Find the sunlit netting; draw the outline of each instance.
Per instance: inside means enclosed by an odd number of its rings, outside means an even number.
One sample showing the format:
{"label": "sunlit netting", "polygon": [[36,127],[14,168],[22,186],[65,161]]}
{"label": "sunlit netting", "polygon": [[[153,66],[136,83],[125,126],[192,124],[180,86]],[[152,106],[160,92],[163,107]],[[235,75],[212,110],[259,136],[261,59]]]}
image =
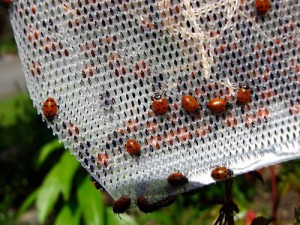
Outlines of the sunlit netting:
{"label": "sunlit netting", "polygon": [[[300,105],[299,100],[300,84],[300,4],[299,0],[271,0],[271,9],[264,14],[257,14],[253,0],[163,0],[130,1],[126,0],[16,0],[9,7],[12,23],[30,94],[34,105],[58,137],[91,175],[115,198],[125,195],[131,196],[134,202],[135,196],[141,194],[154,200],[212,183],[211,171],[217,166],[223,166],[232,170],[235,175],[300,156]],[[183,173],[188,179],[189,183],[177,189],[167,183],[167,176],[176,171]],[[169,110],[160,116],[152,111],[153,97],[158,94],[166,98]],[[221,98],[232,106],[218,113],[208,109],[206,103],[213,98]],[[196,112],[190,113],[181,106],[182,95],[192,95],[200,105]],[[248,85],[252,91],[251,101],[241,105],[236,102],[238,90],[242,85]],[[43,104],[50,97],[57,103],[58,110],[43,114]],[[140,154],[129,154],[126,143],[131,138],[142,148]]]}

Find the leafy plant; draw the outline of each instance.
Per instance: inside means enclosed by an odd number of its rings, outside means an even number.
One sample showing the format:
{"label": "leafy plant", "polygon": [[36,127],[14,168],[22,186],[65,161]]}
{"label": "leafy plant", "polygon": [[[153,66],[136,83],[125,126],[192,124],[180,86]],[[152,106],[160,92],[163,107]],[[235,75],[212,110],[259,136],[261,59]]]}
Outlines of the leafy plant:
{"label": "leafy plant", "polygon": [[50,170],[42,183],[25,201],[19,211],[19,215],[26,211],[34,202],[39,220],[43,225],[52,215],[54,218],[54,225],[65,225],[67,224],[78,225],[83,224],[88,225],[122,224],[126,221],[130,221],[130,224],[136,224],[130,217],[126,215],[119,217],[113,213],[111,209],[106,208],[103,201],[103,195],[93,187],[92,183],[89,178],[80,166],[79,162],[71,155],[69,151],[64,150],[62,144],[59,144],[57,140],[54,140],[43,147],[39,155],[37,162],[37,167],[41,168],[47,159],[51,158],[54,152],[58,151],[62,153],[59,159]]}

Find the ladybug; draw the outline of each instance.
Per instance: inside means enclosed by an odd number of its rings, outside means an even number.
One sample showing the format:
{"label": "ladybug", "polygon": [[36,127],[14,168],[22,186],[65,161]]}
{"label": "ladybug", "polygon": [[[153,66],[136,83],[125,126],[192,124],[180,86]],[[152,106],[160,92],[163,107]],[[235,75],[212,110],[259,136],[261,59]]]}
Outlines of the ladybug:
{"label": "ladybug", "polygon": [[224,180],[229,178],[233,176],[233,172],[232,170],[227,168],[223,166],[220,166],[218,167],[213,170],[212,169],[211,176],[212,178],[217,181],[220,180]]}
{"label": "ladybug", "polygon": [[52,122],[56,115],[57,115],[58,107],[56,101],[52,98],[51,97],[49,98],[44,102],[42,110],[44,115],[48,121]]}
{"label": "ladybug", "polygon": [[141,146],[136,140],[130,139],[128,141],[127,139],[126,148],[127,150],[131,155],[140,156],[141,152]]}
{"label": "ladybug", "polygon": [[155,94],[152,105],[152,108],[155,114],[160,115],[164,115],[169,109],[168,101],[163,97],[159,94]]}
{"label": "ladybug", "polygon": [[250,102],[251,102],[251,97],[252,91],[249,87],[249,86],[246,85],[244,86],[238,90],[237,95],[237,104],[242,105],[244,105]]}
{"label": "ladybug", "polygon": [[182,95],[181,103],[183,108],[189,113],[194,113],[200,109],[198,101],[192,96],[190,95],[184,95],[183,97]]}
{"label": "ladybug", "polygon": [[265,14],[271,7],[271,1],[269,0],[255,0],[255,7],[258,14]]}
{"label": "ladybug", "polygon": [[175,173],[170,174],[167,179],[168,182],[171,186],[176,187],[182,186],[188,183],[188,178],[181,173],[177,172],[173,172]]}
{"label": "ladybug", "polygon": [[214,98],[210,100],[206,103],[206,106],[212,111],[218,113],[222,113],[229,109],[231,106],[229,102],[227,102],[227,100],[219,98]]}
{"label": "ladybug", "polygon": [[115,201],[114,200],[113,207],[113,212],[116,214],[124,213],[128,210],[129,206],[130,208],[131,200],[129,196],[123,196],[121,197]]}
{"label": "ladybug", "polygon": [[11,0],[0,0],[0,3],[2,3],[8,6],[10,4],[14,1]]}
{"label": "ladybug", "polygon": [[154,203],[150,204],[148,200],[145,196],[141,195],[140,194],[137,198],[137,205],[140,211],[144,212],[145,213],[150,213],[156,211],[160,208],[159,205]]}

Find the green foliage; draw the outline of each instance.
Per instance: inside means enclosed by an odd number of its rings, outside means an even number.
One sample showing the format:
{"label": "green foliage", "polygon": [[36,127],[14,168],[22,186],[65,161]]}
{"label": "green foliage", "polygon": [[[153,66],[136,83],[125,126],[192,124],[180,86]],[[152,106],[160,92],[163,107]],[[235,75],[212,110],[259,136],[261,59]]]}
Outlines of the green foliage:
{"label": "green foliage", "polygon": [[[40,169],[49,158],[53,157],[53,153],[58,151],[62,154],[59,159],[49,171],[41,185],[25,200],[20,210],[20,214],[30,207],[35,202],[39,220],[44,225],[51,215],[55,218],[54,223],[55,225],[66,224],[79,225],[82,221],[86,225],[96,225],[119,224],[123,224],[123,221],[116,215],[112,213],[111,209],[108,209],[104,206],[102,193],[95,189],[95,188],[87,175],[81,171],[82,169],[78,161],[71,155],[69,151],[62,150],[62,145],[56,140],[43,146],[38,157],[37,165]],[[123,218],[129,221],[133,219],[126,216]],[[77,188],[72,188],[74,184]],[[135,223],[131,221],[131,225]]]}
{"label": "green foliage", "polygon": [[78,208],[72,209],[72,206],[69,204],[65,204],[62,208],[58,214],[54,225],[68,225],[66,224],[75,225],[79,225],[80,219],[80,212]]}
{"label": "green foliage", "polygon": [[[7,221],[14,220],[14,216],[10,216],[13,208],[19,208],[19,206],[24,200],[25,196],[28,196],[38,184],[43,173],[43,170],[36,172],[35,176],[32,176],[33,171],[35,170],[34,163],[38,150],[44,143],[50,141],[54,138],[47,128],[42,122],[40,116],[37,115],[28,94],[21,93],[17,95],[0,101],[0,171],[9,171],[1,174],[0,179],[0,212]],[[4,224],[4,222],[0,220],[0,224]],[[15,222],[10,223],[15,224]]]}
{"label": "green foliage", "polygon": [[278,175],[279,179],[278,183],[278,187],[279,197],[281,198],[285,196],[288,191],[293,190],[299,193],[300,193],[300,178],[299,180],[300,174],[300,166],[299,168],[300,159],[298,159],[296,160],[290,161],[282,164],[282,166]]}
{"label": "green foliage", "polygon": [[82,212],[84,220],[86,225],[102,225],[106,224],[106,220],[107,220],[104,207],[102,196],[91,184],[91,181],[86,177],[83,181],[83,182],[78,188],[77,192],[77,196],[79,203],[81,213]]}

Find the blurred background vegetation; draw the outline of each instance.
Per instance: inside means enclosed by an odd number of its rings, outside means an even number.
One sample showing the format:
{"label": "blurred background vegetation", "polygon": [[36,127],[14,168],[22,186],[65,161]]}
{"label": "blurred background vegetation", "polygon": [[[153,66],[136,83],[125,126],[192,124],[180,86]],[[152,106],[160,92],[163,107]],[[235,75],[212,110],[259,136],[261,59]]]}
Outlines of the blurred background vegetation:
{"label": "blurred background vegetation", "polygon": [[[73,225],[142,224],[148,225],[163,224],[167,225],[198,224],[204,225],[212,224],[218,216],[221,205],[217,204],[224,198],[224,183],[220,182],[200,189],[194,193],[187,193],[180,196],[172,206],[151,214],[144,214],[133,208],[129,210],[128,214],[118,216],[113,214],[111,208],[111,200],[107,195],[100,192],[94,187],[87,174],[76,160],[56,139],[33,107],[30,99],[27,93],[17,88],[14,92],[0,97],[0,167],[1,171],[0,182],[0,225],[34,225],[38,224]],[[235,217],[235,225],[243,224],[250,225],[254,217],[261,216],[268,218],[275,214],[278,218],[276,223],[286,225],[291,224],[300,225],[300,219],[300,203],[300,173],[299,160],[295,160],[273,167],[264,169],[260,171],[266,181],[262,184],[248,174],[234,178],[233,190],[233,197],[240,211]],[[6,8],[0,5],[0,63],[9,54],[16,54],[16,48],[13,38]],[[10,76],[0,72],[0,76]],[[275,182],[275,191],[271,181]],[[272,190],[276,197],[271,195]],[[3,62],[0,66],[6,66]]]}

